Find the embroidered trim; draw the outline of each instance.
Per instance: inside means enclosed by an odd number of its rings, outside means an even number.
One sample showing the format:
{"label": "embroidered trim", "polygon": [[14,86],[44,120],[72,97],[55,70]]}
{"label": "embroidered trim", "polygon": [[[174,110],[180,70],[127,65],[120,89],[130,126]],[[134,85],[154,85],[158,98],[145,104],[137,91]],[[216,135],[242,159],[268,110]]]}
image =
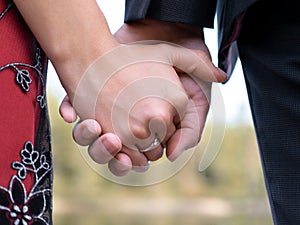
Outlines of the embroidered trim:
{"label": "embroidered trim", "polygon": [[42,60],[40,48],[37,48],[36,51],[35,57],[36,63],[37,64],[33,66],[25,63],[17,63],[19,62],[14,63],[10,63],[1,67],[0,68],[0,72],[6,69],[10,68],[16,71],[16,81],[24,92],[29,92],[30,88],[30,84],[32,83],[32,80],[30,76],[31,75],[28,69],[32,69],[36,71],[40,79],[42,87],[42,94],[36,97],[36,101],[39,102],[40,107],[43,108],[46,106],[46,82],[42,73],[42,65],[41,60]]}
{"label": "embroidered trim", "polygon": [[9,0],[6,7],[0,14],[0,21],[4,16],[9,10],[13,4],[13,0]]}
{"label": "embroidered trim", "polygon": [[[52,193],[50,185],[46,178],[52,171],[52,167],[50,161],[48,161],[46,155],[42,154],[35,150],[33,145],[29,140],[24,146],[20,153],[22,162],[16,161],[12,163],[12,168],[19,172],[11,178],[8,190],[4,187],[0,186],[0,221],[4,222],[4,224],[18,224],[23,225],[32,224],[36,224],[50,225],[50,220],[46,214],[47,210],[50,206]],[[34,185],[28,193],[23,182],[26,178],[28,173],[33,173],[34,177]]]}

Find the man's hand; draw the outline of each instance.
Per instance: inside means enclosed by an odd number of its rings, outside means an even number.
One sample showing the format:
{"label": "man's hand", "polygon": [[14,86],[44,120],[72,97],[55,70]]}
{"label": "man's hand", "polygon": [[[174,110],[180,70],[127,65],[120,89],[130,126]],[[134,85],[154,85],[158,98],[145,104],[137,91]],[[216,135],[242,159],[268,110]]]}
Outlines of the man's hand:
{"label": "man's hand", "polygon": [[[163,144],[166,148],[167,155],[170,160],[174,160],[185,150],[196,145],[199,142],[206,118],[209,107],[210,92],[211,82],[203,81],[200,77],[205,78],[206,74],[202,74],[198,77],[192,77],[175,67],[184,88],[189,97],[188,107],[180,121],[173,123],[176,127],[170,128],[168,136],[164,140]],[[147,161],[156,160],[162,156],[162,146],[157,149],[144,153],[127,149],[123,147],[121,141],[115,134],[108,132],[102,133],[101,127],[96,121],[90,120],[84,120],[75,127],[73,132],[75,141],[82,145],[89,145],[89,153],[94,160],[99,163],[107,163],[111,171],[116,175],[124,175],[135,165],[140,166],[136,168],[147,168]],[[131,24],[125,24],[115,35],[116,39],[122,43],[127,43],[144,40],[162,40],[172,42],[188,48],[210,67],[216,79],[210,81],[217,81],[221,82],[226,80],[226,75],[211,64],[209,53],[203,41],[203,37],[202,30],[191,26],[178,24],[167,23],[149,20],[146,20]],[[65,120],[69,122],[74,121],[75,115],[71,106],[66,98],[62,104],[60,109],[61,113]],[[176,57],[174,57],[173,61],[176,61]],[[173,113],[172,118],[175,118]]]}

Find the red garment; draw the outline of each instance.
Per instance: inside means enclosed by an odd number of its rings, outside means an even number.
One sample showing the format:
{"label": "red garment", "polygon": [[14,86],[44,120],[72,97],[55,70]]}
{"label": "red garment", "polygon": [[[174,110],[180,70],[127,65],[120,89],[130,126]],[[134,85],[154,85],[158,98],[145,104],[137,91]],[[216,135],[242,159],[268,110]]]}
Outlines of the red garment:
{"label": "red garment", "polygon": [[32,34],[15,7],[11,0],[0,0],[0,115],[1,120],[0,129],[0,224],[51,224],[51,192],[52,170],[49,139],[50,141],[47,112],[45,100],[45,77],[47,60],[34,38]]}

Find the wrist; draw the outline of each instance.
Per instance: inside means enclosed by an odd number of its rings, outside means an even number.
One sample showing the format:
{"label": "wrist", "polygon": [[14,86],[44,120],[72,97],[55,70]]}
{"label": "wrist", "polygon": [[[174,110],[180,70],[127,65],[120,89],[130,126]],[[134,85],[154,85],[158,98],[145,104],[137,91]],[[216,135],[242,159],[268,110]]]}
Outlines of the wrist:
{"label": "wrist", "polygon": [[71,99],[75,91],[80,80],[89,66],[97,59],[106,54],[106,53],[119,46],[119,45],[112,36],[105,38],[104,37],[98,38],[94,39],[96,40],[83,41],[82,44],[66,46],[62,49],[60,54],[55,54],[52,59],[50,59],[58,74],[61,82],[67,93]]}
{"label": "wrist", "polygon": [[120,43],[127,43],[131,41],[127,39],[128,35],[125,34],[131,34],[130,37],[131,39],[142,40],[159,40],[171,42],[175,42],[180,39],[196,38],[203,39],[204,37],[203,31],[203,27],[199,26],[181,23],[177,23],[162,21],[151,19],[143,19],[124,24],[119,31],[115,35]]}

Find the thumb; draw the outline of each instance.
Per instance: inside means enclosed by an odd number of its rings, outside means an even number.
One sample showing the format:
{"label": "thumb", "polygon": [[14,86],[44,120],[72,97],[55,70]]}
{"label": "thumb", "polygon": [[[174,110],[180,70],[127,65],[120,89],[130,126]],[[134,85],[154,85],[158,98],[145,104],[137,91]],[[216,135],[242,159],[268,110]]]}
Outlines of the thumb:
{"label": "thumb", "polygon": [[77,117],[77,115],[72,105],[71,104],[68,96],[65,96],[59,108],[59,111],[62,118],[68,123],[72,123],[76,121]]}
{"label": "thumb", "polygon": [[220,69],[214,66],[208,53],[201,50],[192,50],[178,45],[172,44],[162,44],[164,45],[163,49],[165,54],[168,58],[169,63],[178,69],[178,70],[194,76],[202,80],[209,82],[225,82],[228,78],[226,73]]}

